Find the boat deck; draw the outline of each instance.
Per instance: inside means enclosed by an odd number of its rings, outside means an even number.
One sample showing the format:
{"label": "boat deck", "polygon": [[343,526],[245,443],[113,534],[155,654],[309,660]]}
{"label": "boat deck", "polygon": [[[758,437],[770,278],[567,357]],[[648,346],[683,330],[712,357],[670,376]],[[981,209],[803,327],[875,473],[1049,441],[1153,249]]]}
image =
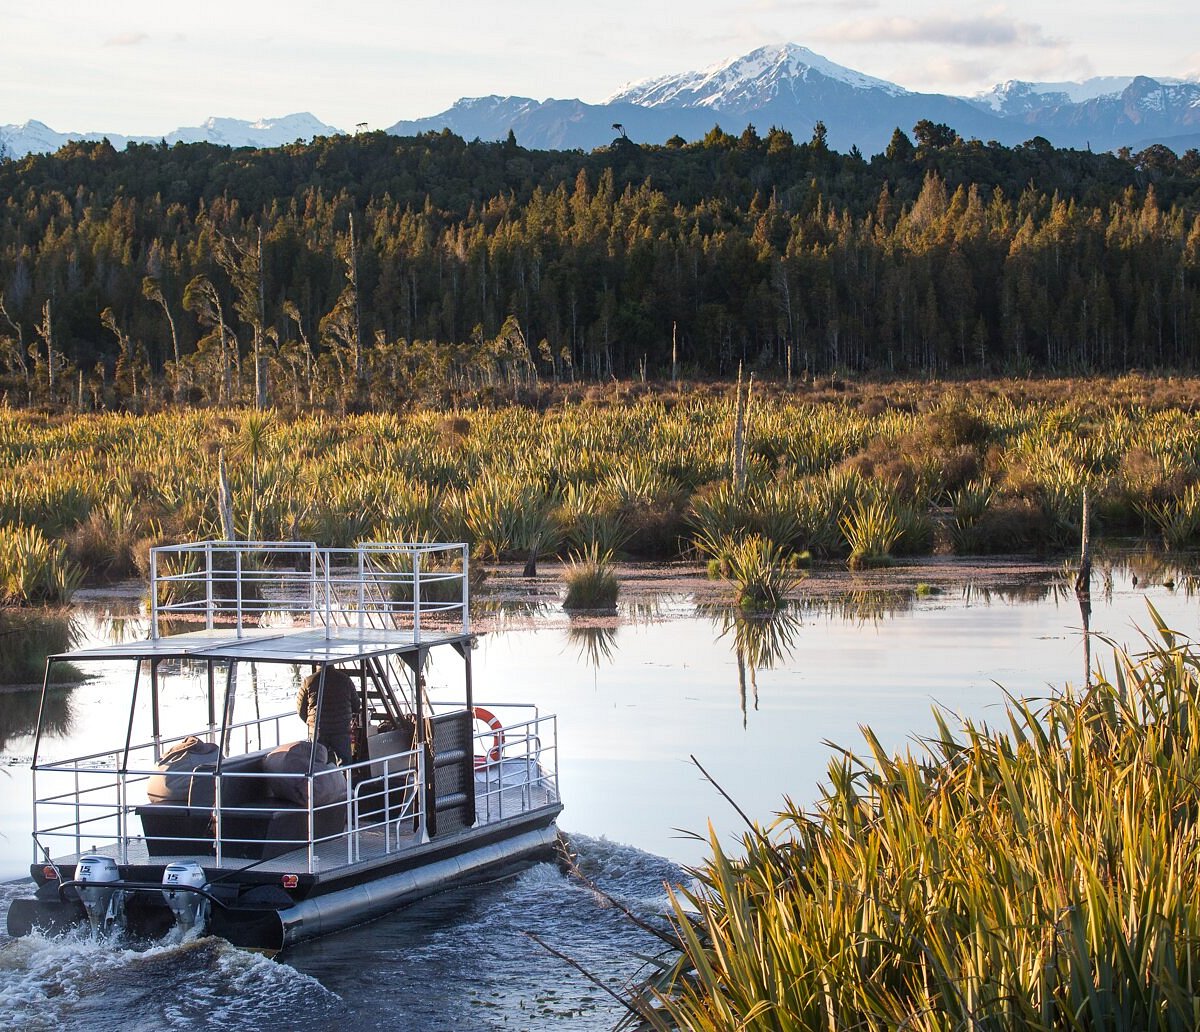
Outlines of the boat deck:
{"label": "boat deck", "polygon": [[358,828],[313,844],[311,861],[307,842],[287,852],[262,860],[224,857],[219,867],[213,854],[150,852],[145,837],[128,837],[123,843],[117,842],[54,858],[56,863],[66,866],[75,865],[83,855],[108,855],[123,865],[159,867],[181,860],[194,860],[207,869],[226,871],[252,870],[264,873],[295,873],[300,871],[327,876],[354,867],[368,867],[450,841],[544,810],[557,810],[559,801],[550,783],[545,778],[528,777],[520,768],[526,765],[507,761],[489,775],[485,770],[476,779],[476,826],[425,841],[411,812],[387,822],[364,819]]}

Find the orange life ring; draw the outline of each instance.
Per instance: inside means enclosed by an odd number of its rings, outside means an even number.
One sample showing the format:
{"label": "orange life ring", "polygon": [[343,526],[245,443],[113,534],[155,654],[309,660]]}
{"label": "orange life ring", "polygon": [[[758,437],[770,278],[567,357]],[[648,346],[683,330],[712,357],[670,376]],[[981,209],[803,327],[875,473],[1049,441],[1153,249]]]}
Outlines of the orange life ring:
{"label": "orange life ring", "polygon": [[491,763],[495,763],[500,760],[504,744],[503,724],[495,715],[485,708],[476,705],[473,710],[474,719],[486,723],[493,733],[492,747],[483,755],[475,755],[474,760],[475,769],[480,769]]}

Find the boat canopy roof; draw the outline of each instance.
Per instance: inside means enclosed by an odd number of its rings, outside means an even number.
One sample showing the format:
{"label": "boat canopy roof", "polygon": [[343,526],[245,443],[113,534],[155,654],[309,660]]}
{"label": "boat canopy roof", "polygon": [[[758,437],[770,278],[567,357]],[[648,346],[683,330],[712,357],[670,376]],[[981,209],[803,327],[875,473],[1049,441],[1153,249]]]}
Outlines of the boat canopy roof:
{"label": "boat canopy roof", "polygon": [[268,662],[321,665],[348,663],[376,657],[416,652],[424,648],[447,644],[462,646],[471,641],[472,634],[423,632],[418,641],[410,631],[400,630],[341,628],[332,637],[319,630],[265,628],[239,635],[227,629],[201,630],[169,636],[79,648],[53,656],[55,660],[81,661],[127,659],[184,659]]}
{"label": "boat canopy roof", "polygon": [[461,649],[469,643],[468,548],[466,544],[406,543],[363,543],[350,548],[323,548],[312,542],[245,542],[207,541],[151,549],[150,619],[149,636],[142,640],[81,647],[50,658],[72,660],[184,658],[322,665],[354,662],[381,656],[419,652],[430,647],[449,644]]}

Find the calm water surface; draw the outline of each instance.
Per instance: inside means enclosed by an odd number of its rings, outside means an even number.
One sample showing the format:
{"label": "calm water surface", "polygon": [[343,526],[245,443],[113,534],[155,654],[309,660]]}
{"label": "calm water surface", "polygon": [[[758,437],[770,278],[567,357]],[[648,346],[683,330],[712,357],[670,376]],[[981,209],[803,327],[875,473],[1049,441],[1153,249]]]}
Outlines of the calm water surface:
{"label": "calm water surface", "polygon": [[[932,706],[988,721],[1001,717],[1003,692],[1037,697],[1084,678],[1082,620],[1078,604],[1056,575],[1014,578],[997,571],[965,583],[949,577],[943,594],[919,598],[876,577],[842,599],[799,607],[775,622],[739,622],[721,609],[698,608],[687,595],[666,595],[626,609],[608,627],[569,622],[555,609],[517,611],[481,640],[474,664],[477,699],[533,703],[559,716],[560,778],[566,810],[559,824],[572,836],[582,870],[605,891],[646,915],[665,907],[664,882],[684,878],[682,866],[700,861],[709,824],[727,842],[740,830],[740,819],[702,776],[691,756],[755,819],[769,821],[786,793],[802,805],[813,802],[831,753],[826,741],[856,748],[861,724],[870,724],[887,747],[902,748],[933,728]],[[638,955],[656,952],[656,942],[580,883],[545,864],[500,883],[450,893],[373,924],[296,948],[275,963],[208,939],[133,949],[124,943],[0,939],[0,1025],[25,1029],[333,1029],[604,1029],[621,1013],[613,999],[533,942],[532,932],[616,989],[637,973]],[[36,706],[23,696],[0,696],[0,879],[19,878],[28,864],[29,761]],[[1179,632],[1195,635],[1198,607],[1191,593],[1139,568],[1118,567],[1108,589],[1098,576],[1093,591],[1092,630],[1137,648],[1149,600]],[[48,751],[69,755],[124,726],[125,668],[116,667],[54,700],[57,734]],[[296,684],[289,670],[263,669],[255,694],[238,701],[266,713],[289,708]],[[79,612],[84,634],[111,637],[116,627],[103,608]],[[0,884],[0,914],[23,888]],[[1107,647],[1094,642],[1094,662],[1111,667]]]}

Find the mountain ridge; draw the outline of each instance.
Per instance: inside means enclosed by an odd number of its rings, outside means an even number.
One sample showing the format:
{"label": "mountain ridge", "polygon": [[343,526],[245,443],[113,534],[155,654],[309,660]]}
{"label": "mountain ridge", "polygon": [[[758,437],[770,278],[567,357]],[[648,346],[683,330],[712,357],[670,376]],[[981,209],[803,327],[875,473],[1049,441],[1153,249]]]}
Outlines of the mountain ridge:
{"label": "mountain ridge", "polygon": [[[795,42],[767,45],[698,70],[661,75],[625,83],[599,103],[568,99],[491,95],[461,98],[447,110],[426,117],[398,121],[385,130],[397,136],[447,129],[467,139],[501,140],[512,131],[521,145],[536,149],[593,149],[610,144],[618,133],[640,143],[662,144],[673,138],[700,139],[716,125],[737,133],[752,123],[762,130],[777,126],[805,139],[821,121],[829,147],[846,152],[854,146],[867,155],[883,151],[896,127],[907,133],[921,120],[947,125],[961,136],[1012,145],[1040,136],[1063,148],[1111,150],[1155,144],[1177,147],[1200,134],[1200,83],[1173,77],[1098,76],[1080,82],[1007,80],[971,97],[916,92],[836,63]],[[10,157],[56,150],[72,140],[109,140],[116,148],[135,143],[208,142],[232,146],[273,147],[343,131],[305,111],[272,119],[244,120],[212,116],[199,126],[182,127],[162,136],[129,136],[112,133],[59,133],[38,121],[0,127],[0,145]]]}
{"label": "mountain ridge", "polygon": [[122,149],[132,143],[144,144],[209,142],[228,146],[275,147],[320,135],[344,135],[344,131],[322,122],[309,112],[299,112],[276,117],[247,120],[212,115],[198,126],[179,127],[166,134],[155,136],[130,135],[105,132],[59,132],[34,118],[20,124],[0,125],[0,142],[12,157],[22,157],[30,153],[49,153],[75,141],[94,142],[106,139],[117,149]]}

